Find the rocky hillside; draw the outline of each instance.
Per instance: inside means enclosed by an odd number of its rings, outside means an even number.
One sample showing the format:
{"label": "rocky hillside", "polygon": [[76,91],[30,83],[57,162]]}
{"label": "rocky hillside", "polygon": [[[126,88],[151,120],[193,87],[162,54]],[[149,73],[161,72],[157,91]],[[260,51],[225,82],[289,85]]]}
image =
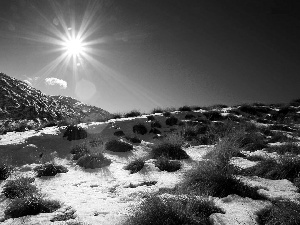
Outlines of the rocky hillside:
{"label": "rocky hillside", "polygon": [[42,92],[32,87],[26,83],[11,77],[3,73],[0,73],[0,119],[4,120],[7,119],[15,120],[20,119],[26,119],[45,118],[50,121],[55,120],[62,120],[70,118],[75,118],[81,121],[105,120],[110,117],[110,113],[100,108],[84,104],[70,97],[58,96],[51,96],[43,94]]}

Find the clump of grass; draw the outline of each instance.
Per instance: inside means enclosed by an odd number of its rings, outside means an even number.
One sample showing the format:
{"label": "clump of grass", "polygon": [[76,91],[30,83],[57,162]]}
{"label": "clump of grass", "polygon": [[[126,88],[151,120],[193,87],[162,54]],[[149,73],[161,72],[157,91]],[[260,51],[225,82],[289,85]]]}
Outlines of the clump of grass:
{"label": "clump of grass", "polygon": [[149,115],[148,117],[147,115],[147,120],[150,121],[154,121],[155,120],[155,116],[151,115]]}
{"label": "clump of grass", "polygon": [[203,225],[210,225],[209,216],[214,213],[222,213],[222,210],[217,207],[212,201],[204,199],[199,199],[195,197],[190,197],[183,199],[171,198],[155,195],[151,195],[150,197],[146,198],[138,208],[134,210],[133,214],[125,221],[124,225],[138,225],[142,224],[147,225],[176,224]]}
{"label": "clump of grass", "polygon": [[133,150],[133,146],[131,144],[118,140],[110,140],[112,141],[108,141],[105,145],[106,150],[108,150],[114,152],[125,152]]}
{"label": "clump of grass", "polygon": [[133,143],[141,143],[141,140],[137,137],[133,137],[125,136],[125,138],[129,141]]}
{"label": "clump of grass", "polygon": [[12,171],[12,167],[8,165],[5,163],[0,163],[0,180],[6,180],[10,175]]}
{"label": "clump of grass", "polygon": [[203,114],[208,120],[212,121],[216,121],[223,120],[224,118],[221,114],[220,112],[216,111],[207,111],[209,112],[204,112]]}
{"label": "clump of grass", "polygon": [[81,157],[85,155],[90,153],[90,150],[89,150],[87,145],[84,143],[82,143],[77,145],[71,149],[70,153],[73,154],[73,160],[77,160]]}
{"label": "clump of grass", "polygon": [[185,159],[189,158],[189,157],[186,152],[182,149],[181,145],[176,143],[171,143],[165,142],[167,143],[160,143],[156,145],[152,148],[152,153],[154,158],[157,159],[162,156],[167,158],[170,159],[179,159],[177,160]]}
{"label": "clump of grass", "polygon": [[79,126],[72,125],[68,125],[63,135],[63,137],[67,137],[67,140],[71,141],[74,140],[84,139],[87,138],[87,134],[86,130]]}
{"label": "clump of grass", "polygon": [[30,215],[36,215],[40,213],[49,213],[53,212],[62,206],[61,205],[58,201],[57,201],[45,199],[41,194],[33,194],[35,195],[31,195],[24,198],[17,198],[15,199],[9,204],[4,212],[5,216],[6,219],[11,218],[16,218],[25,216]]}
{"label": "clump of grass", "polygon": [[219,141],[216,145],[213,150],[208,153],[205,157],[212,160],[216,161],[219,165],[223,167],[227,167],[231,158],[235,156],[239,156],[240,153],[242,149],[240,147],[241,143],[240,143],[244,133],[242,129],[238,130],[238,129],[234,131],[230,131],[221,139]]}
{"label": "clump of grass", "polygon": [[163,109],[159,108],[154,108],[151,113],[153,114],[158,113],[163,113]]}
{"label": "clump of grass", "polygon": [[133,110],[129,112],[124,115],[124,117],[128,118],[131,117],[136,117],[141,116],[141,112],[140,112],[136,110]]}
{"label": "clump of grass", "polygon": [[98,153],[96,154],[91,154],[85,155],[78,159],[77,163],[76,164],[80,166],[86,168],[84,169],[91,168],[89,169],[101,168],[107,166],[111,164],[111,160],[106,158],[102,153]]}
{"label": "clump of grass", "polygon": [[131,174],[139,172],[144,166],[145,162],[144,159],[140,158],[139,158],[137,159],[136,159],[130,162],[124,169],[126,170],[130,170],[130,172]]}
{"label": "clump of grass", "polygon": [[8,198],[14,199],[15,198],[23,198],[37,192],[37,190],[36,186],[35,186],[30,183],[34,182],[34,178],[25,177],[21,177],[14,180],[7,181],[7,183],[3,186],[3,190],[2,193]]}
{"label": "clump of grass", "polygon": [[37,176],[37,177],[46,176],[54,176],[58,173],[64,173],[68,172],[68,169],[65,167],[61,165],[54,165],[54,164],[50,162],[51,163],[46,163],[36,167],[33,170],[36,172]]}
{"label": "clump of grass", "polygon": [[155,166],[159,168],[162,171],[173,172],[179,170],[181,167],[181,163],[178,161],[171,161],[167,158],[162,156],[163,157],[159,157],[155,163]]}
{"label": "clump of grass", "polygon": [[170,112],[166,111],[168,112],[163,112],[163,116],[168,117],[172,116],[171,115],[171,112]]}
{"label": "clump of grass", "polygon": [[287,135],[284,134],[280,132],[274,132],[276,133],[272,133],[272,135],[270,139],[269,138],[268,143],[283,142],[290,142],[295,141],[295,139],[287,136]]}
{"label": "clump of grass", "polygon": [[152,129],[148,132],[150,133],[157,134],[161,134],[161,131],[156,128],[150,128]]}
{"label": "clump of grass", "polygon": [[287,179],[291,181],[293,181],[297,178],[299,177],[300,167],[300,158],[296,156],[282,156],[277,159],[278,160],[271,158],[267,158],[254,166],[246,169],[242,172],[247,175],[257,176],[269,179]]}
{"label": "clump of grass", "polygon": [[240,180],[234,176],[235,169],[227,165],[226,167],[222,166],[217,162],[212,160],[198,162],[198,166],[193,169],[187,173],[185,175],[184,181],[178,186],[181,191],[185,193],[194,193],[198,195],[212,196],[217,197],[225,197],[231,194],[236,194],[243,197],[249,197],[255,199],[259,199],[263,198],[257,193],[258,188],[249,187]]}
{"label": "clump of grass", "polygon": [[148,132],[147,128],[144,124],[140,123],[133,126],[133,133],[144,135],[145,134]]}
{"label": "clump of grass", "polygon": [[159,121],[152,121],[151,124],[151,128],[161,128],[162,126]]}
{"label": "clump of grass", "polygon": [[241,147],[248,151],[254,151],[262,149],[267,147],[268,146],[263,135],[257,132],[247,132],[243,138],[242,136],[240,147]]}
{"label": "clump of grass", "polygon": [[178,122],[178,118],[177,118],[173,116],[166,119],[166,125],[171,126],[176,125]]}
{"label": "clump of grass", "polygon": [[284,200],[286,201],[273,201],[272,203],[273,205],[269,208],[264,209],[260,212],[258,214],[258,220],[259,224],[264,225],[276,225],[274,224],[283,225],[293,225],[300,224],[300,204],[294,202],[288,201]]}
{"label": "clump of grass", "polygon": [[121,130],[119,130],[115,132],[114,133],[115,136],[120,137],[125,135],[123,131]]}
{"label": "clump of grass", "polygon": [[185,117],[185,119],[189,120],[187,119],[191,119],[195,118],[195,115],[191,114],[186,114]]}
{"label": "clump of grass", "polygon": [[272,146],[265,149],[268,152],[278,152],[276,153],[280,154],[290,153],[298,155],[300,154],[300,146],[293,142],[290,142],[286,143],[282,145]]}
{"label": "clump of grass", "polygon": [[112,115],[112,119],[118,119],[122,118],[122,114],[120,113],[115,113],[113,114]]}
{"label": "clump of grass", "polygon": [[191,107],[189,106],[181,106],[183,107],[179,107],[178,110],[179,111],[183,111],[181,112],[188,111],[192,111]]}

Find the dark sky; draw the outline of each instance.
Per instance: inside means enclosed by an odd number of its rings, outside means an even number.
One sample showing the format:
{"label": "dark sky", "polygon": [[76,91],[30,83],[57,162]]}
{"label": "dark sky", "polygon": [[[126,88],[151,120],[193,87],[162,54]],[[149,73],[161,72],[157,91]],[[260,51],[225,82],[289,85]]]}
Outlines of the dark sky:
{"label": "dark sky", "polygon": [[[300,97],[300,22],[300,1],[258,0],[123,0],[90,1],[82,0],[0,0],[0,71],[22,80],[27,80],[35,87],[48,94],[64,94],[103,108],[111,112],[122,112],[134,109],[145,111],[158,107],[190,105],[234,104],[246,102],[264,102],[269,103],[286,102]],[[74,60],[52,63],[65,53],[57,43],[68,32],[78,33],[84,27],[80,24],[86,24],[87,29],[83,33],[87,34],[82,43],[89,43],[87,53],[74,57],[80,64],[74,66]],[[45,78],[52,78],[52,82],[46,82]]]}

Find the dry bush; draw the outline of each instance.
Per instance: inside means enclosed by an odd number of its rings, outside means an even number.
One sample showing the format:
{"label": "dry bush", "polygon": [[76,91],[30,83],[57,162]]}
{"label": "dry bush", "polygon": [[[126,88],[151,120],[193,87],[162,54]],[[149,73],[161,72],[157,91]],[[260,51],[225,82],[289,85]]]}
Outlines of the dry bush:
{"label": "dry bush", "polygon": [[106,158],[102,153],[98,153],[94,154],[88,154],[83,156],[79,158],[76,164],[80,166],[86,168],[84,169],[91,168],[89,169],[101,168],[107,166],[111,164],[111,160]]}

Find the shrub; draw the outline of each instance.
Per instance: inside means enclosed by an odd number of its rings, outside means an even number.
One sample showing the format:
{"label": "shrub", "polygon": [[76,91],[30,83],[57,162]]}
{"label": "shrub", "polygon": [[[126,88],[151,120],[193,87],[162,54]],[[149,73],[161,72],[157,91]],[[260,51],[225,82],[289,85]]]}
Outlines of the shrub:
{"label": "shrub", "polygon": [[194,197],[189,197],[185,199],[170,198],[156,195],[152,195],[145,199],[139,207],[140,208],[135,209],[133,214],[125,221],[124,225],[159,225],[163,224],[168,225],[184,224],[195,225],[210,225],[209,216],[214,213],[220,213],[222,212],[212,201],[204,199],[198,199]]}
{"label": "shrub", "polygon": [[163,113],[163,109],[159,108],[155,108],[152,110],[152,114],[159,113]]}
{"label": "shrub", "polygon": [[27,196],[37,192],[37,187],[31,184],[34,180],[34,178],[24,177],[20,177],[19,179],[7,181],[7,183],[3,186],[3,190],[2,193],[8,198],[14,199],[15,198],[23,198]]}
{"label": "shrub", "polygon": [[124,169],[126,170],[130,170],[130,172],[131,174],[139,172],[144,166],[145,162],[143,159],[139,158],[140,159],[136,159],[129,163]]}
{"label": "shrub", "polygon": [[244,133],[243,130],[238,130],[237,128],[237,130],[226,133],[224,137],[220,140],[218,142],[212,151],[209,152],[205,157],[215,161],[216,162],[222,167],[228,167],[229,162],[231,158],[235,156],[239,156],[240,152],[241,152],[240,145],[240,141],[242,138]]}
{"label": "shrub", "polygon": [[70,153],[73,154],[73,160],[77,160],[81,157],[85,155],[90,153],[90,152],[86,144],[84,142],[83,144],[79,144],[72,148]]}
{"label": "shrub", "polygon": [[91,154],[85,155],[79,158],[76,164],[82,167],[87,168],[93,169],[97,168],[101,168],[107,166],[111,164],[111,160],[106,158],[105,157],[102,153],[99,153],[95,154]]}
{"label": "shrub", "polygon": [[231,194],[236,194],[243,197],[249,197],[255,199],[259,199],[263,198],[257,193],[258,188],[249,187],[240,180],[234,177],[234,168],[227,165],[225,166],[220,164],[212,159],[207,161],[200,161],[197,167],[196,167],[185,174],[184,181],[179,185],[179,189],[183,192],[188,193],[194,193],[198,195],[204,195],[218,197],[225,197]]}
{"label": "shrub", "polygon": [[161,128],[162,126],[159,121],[152,121],[151,124],[151,128]]}
{"label": "shrub", "polygon": [[141,124],[137,124],[133,126],[133,132],[139,134],[143,135],[147,133],[148,131],[145,125],[140,123]]}
{"label": "shrub", "polygon": [[130,151],[134,148],[133,147],[132,145],[122,141],[118,140],[110,140],[112,141],[108,141],[105,145],[105,148],[110,151],[117,152],[125,152]]}
{"label": "shrub", "polygon": [[283,142],[290,142],[295,141],[294,138],[289,137],[286,135],[280,132],[275,132],[277,133],[272,133],[272,135],[271,137],[268,141],[268,143]]}
{"label": "shrub", "polygon": [[299,203],[292,202],[284,200],[285,201],[277,201],[279,200],[271,202],[273,203],[272,207],[264,209],[258,213],[258,220],[259,224],[270,225],[276,225],[274,224],[283,225],[293,225],[300,224],[300,207]]}
{"label": "shrub", "polygon": [[114,133],[115,136],[120,137],[125,135],[123,131],[121,130],[119,130],[115,132]]}
{"label": "shrub", "polygon": [[161,156],[163,157],[159,157],[155,163],[155,166],[159,168],[162,171],[173,172],[179,170],[181,167],[181,163],[178,161],[171,161],[165,157]]}
{"label": "shrub", "polygon": [[167,118],[166,121],[166,125],[171,126],[176,125],[178,122],[178,118],[172,116],[172,117]]}
{"label": "shrub", "polygon": [[208,112],[204,112],[203,115],[208,119],[211,121],[215,121],[222,120],[225,118],[220,114],[222,113],[215,111],[210,111]]}
{"label": "shrub", "polygon": [[195,115],[191,114],[186,114],[185,117],[185,119],[191,119],[195,118]]}
{"label": "shrub", "polygon": [[64,173],[68,172],[68,169],[65,167],[61,165],[55,165],[52,163],[48,163],[41,165],[34,168],[33,170],[37,173],[37,177],[46,176],[54,176],[58,173]]}
{"label": "shrub", "polygon": [[112,115],[112,119],[118,119],[122,118],[122,114],[120,113],[115,113],[113,114]]}
{"label": "shrub", "polygon": [[156,128],[150,128],[152,129],[148,132],[150,133],[157,134],[161,134],[161,131]]}
{"label": "shrub", "polygon": [[250,105],[245,104],[239,107],[240,112],[241,111],[248,114],[253,115],[261,116],[261,114],[257,108]]}
{"label": "shrub", "polygon": [[148,121],[154,121],[155,120],[155,116],[151,115],[150,115],[148,116],[147,117]]}
{"label": "shrub", "polygon": [[295,130],[286,125],[282,124],[273,124],[275,125],[270,125],[269,128],[271,130],[278,130],[283,131],[292,132]]}
{"label": "shrub", "polygon": [[246,134],[245,135],[245,136],[241,138],[241,142],[239,147],[243,148],[246,150],[250,151],[254,151],[262,149],[267,147],[267,145],[265,141],[264,136],[259,133],[255,132],[251,132]]}
{"label": "shrub", "polygon": [[180,107],[179,106],[178,111],[192,111],[191,107],[187,106],[182,106],[184,107]]}
{"label": "shrub", "polygon": [[134,143],[141,143],[141,140],[137,137],[132,137],[126,136],[125,138],[131,142]]}
{"label": "shrub", "polygon": [[171,112],[163,112],[163,116],[168,117],[170,117],[171,116]]}
{"label": "shrub", "polygon": [[297,178],[299,177],[300,167],[300,158],[296,156],[282,156],[277,159],[277,160],[270,158],[268,158],[260,162],[254,166],[246,169],[243,172],[244,174],[253,176],[257,176],[269,179],[287,179],[291,181],[293,181]]}
{"label": "shrub", "polygon": [[9,166],[3,163],[0,163],[0,180],[6,180],[10,175],[12,171],[12,168]]}
{"label": "shrub", "polygon": [[24,198],[17,198],[15,199],[9,204],[4,212],[5,214],[5,218],[16,218],[25,216],[30,215],[36,215],[40,213],[49,213],[53,212],[59,208],[60,208],[60,204],[58,201],[48,200],[43,198],[40,194],[35,194],[37,195],[31,195]]}
{"label": "shrub", "polygon": [[141,115],[141,113],[140,112],[136,110],[133,110],[129,112],[124,115],[124,117],[128,117],[126,118],[131,117],[137,117]]}
{"label": "shrub", "polygon": [[87,136],[87,132],[81,127],[73,125],[69,125],[68,127],[67,125],[66,131],[64,133],[63,137],[67,137],[67,140],[71,141],[74,140],[85,139]]}
{"label": "shrub", "polygon": [[290,142],[285,144],[277,146],[272,146],[265,149],[266,151],[271,152],[278,152],[276,153],[280,154],[290,153],[298,155],[300,154],[300,145],[299,147],[296,143]]}
{"label": "shrub", "polygon": [[152,151],[153,155],[154,158],[157,159],[162,156],[163,156],[169,159],[176,159],[180,160],[181,159],[185,159],[189,158],[189,157],[186,152],[182,149],[180,144],[166,143],[162,143],[153,147]]}

